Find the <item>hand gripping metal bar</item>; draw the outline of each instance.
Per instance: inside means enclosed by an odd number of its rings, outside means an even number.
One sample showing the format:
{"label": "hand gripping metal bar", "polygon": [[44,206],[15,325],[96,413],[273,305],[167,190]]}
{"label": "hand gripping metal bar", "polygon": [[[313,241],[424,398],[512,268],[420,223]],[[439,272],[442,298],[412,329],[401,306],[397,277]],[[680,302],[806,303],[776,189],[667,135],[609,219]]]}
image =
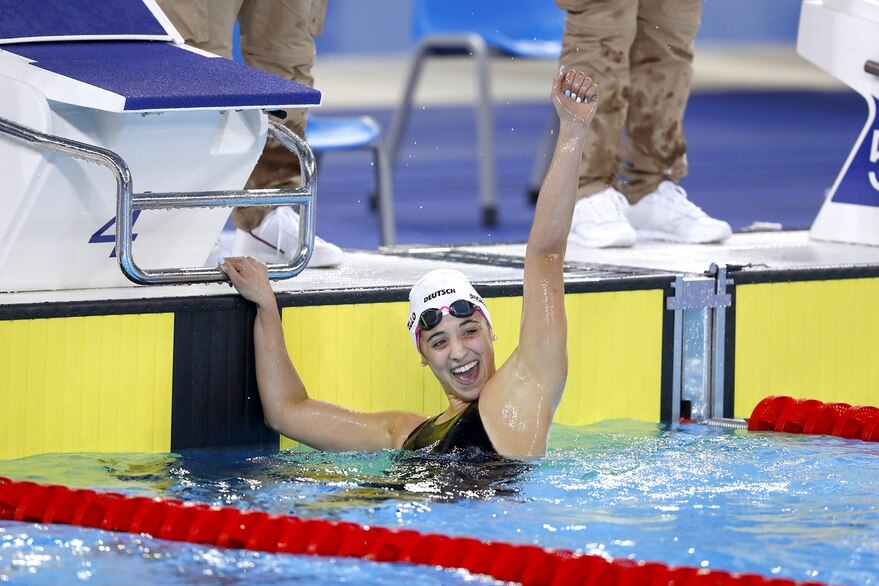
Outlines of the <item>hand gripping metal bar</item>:
{"label": "hand gripping metal bar", "polygon": [[223,281],[228,279],[217,267],[179,267],[152,269],[141,269],[132,257],[133,212],[137,210],[215,207],[300,205],[299,251],[288,264],[272,264],[267,268],[271,279],[286,279],[297,275],[305,268],[313,252],[315,227],[316,179],[315,157],[305,141],[281,124],[269,120],[269,136],[277,140],[299,159],[303,186],[297,189],[274,189],[165,193],[133,193],[131,171],[121,156],[111,150],[57,136],[42,133],[0,117],[0,133],[39,149],[51,151],[105,166],[115,175],[117,186],[117,210],[116,247],[119,265],[124,275],[135,283],[149,285]]}

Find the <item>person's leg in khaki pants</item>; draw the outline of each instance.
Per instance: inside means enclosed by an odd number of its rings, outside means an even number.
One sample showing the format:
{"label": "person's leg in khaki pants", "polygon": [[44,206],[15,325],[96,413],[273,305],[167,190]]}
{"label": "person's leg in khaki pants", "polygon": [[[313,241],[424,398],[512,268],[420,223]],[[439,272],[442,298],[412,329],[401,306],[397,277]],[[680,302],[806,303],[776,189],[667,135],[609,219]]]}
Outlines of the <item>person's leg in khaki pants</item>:
{"label": "person's leg in khaki pants", "polygon": [[[314,37],[322,33],[328,0],[157,0],[160,6],[189,45],[232,59],[232,35],[236,19],[240,27],[242,54],[247,65],[313,87],[312,67],[316,54]],[[273,139],[269,139],[259,160],[245,186],[249,189],[298,187],[301,179],[298,158]],[[248,234],[258,228],[273,207],[239,207],[233,209],[231,217],[237,229]],[[341,262],[342,250],[316,237],[314,254],[310,266],[333,266]],[[283,124],[304,139],[307,120],[307,109],[288,109]],[[284,258],[273,257],[269,246],[267,262],[285,262]],[[259,257],[258,251],[245,251]]]}
{"label": "person's leg in khaki pants", "polygon": [[600,86],[600,106],[587,137],[580,169],[578,197],[589,196],[608,187],[615,187],[621,166],[621,149],[624,127],[628,113],[631,90],[629,54],[637,32],[638,0],[597,1],[593,0],[557,0],[558,5],[568,9],[560,63],[567,68],[583,70]]}
{"label": "person's leg in khaki pants", "polygon": [[[187,44],[232,59],[232,32],[237,19],[240,25],[242,55],[248,65],[313,87],[311,70],[315,55],[314,35],[321,33],[326,9],[326,0],[158,0],[159,5],[184,38]],[[299,185],[300,175],[298,159],[276,141],[270,139],[247,183],[246,188],[295,187]],[[236,227],[249,231],[257,227],[271,208],[234,208],[232,215]],[[289,109],[284,124],[300,137],[304,137],[307,114],[306,109]]]}
{"label": "person's leg in khaki pants", "polygon": [[[245,0],[239,15],[242,54],[247,65],[313,87],[312,67],[316,54],[314,36],[322,33],[327,0]],[[247,189],[299,187],[300,183],[300,171],[298,159],[274,139],[269,139],[261,157],[247,183]],[[250,230],[258,226],[267,212],[268,208],[235,208],[232,218],[238,228]],[[304,139],[307,120],[307,109],[288,109],[283,124]]]}
{"label": "person's leg in khaki pants", "polygon": [[[564,66],[581,69],[594,78],[601,88],[600,105],[589,135],[581,164],[577,203],[569,241],[585,247],[631,246],[638,237],[690,242],[716,242],[727,238],[731,232],[727,223],[709,217],[687,199],[686,194],[677,184],[687,173],[686,143],[684,138],[683,119],[692,80],[693,41],[700,23],[702,0],[555,0],[567,13],[561,61]],[[659,191],[663,191],[662,197],[652,197],[642,206],[632,205]]]}
{"label": "person's leg in khaki pants", "polygon": [[686,145],[683,128],[684,113],[688,102],[693,71],[694,39],[699,28],[703,0],[680,0],[670,1],[640,0],[638,11],[638,28],[630,53],[630,76],[631,91],[626,123],[627,136],[623,174],[628,179],[621,189],[631,203],[636,203],[645,195],[655,190],[662,181],[667,180],[677,183],[687,174]]}

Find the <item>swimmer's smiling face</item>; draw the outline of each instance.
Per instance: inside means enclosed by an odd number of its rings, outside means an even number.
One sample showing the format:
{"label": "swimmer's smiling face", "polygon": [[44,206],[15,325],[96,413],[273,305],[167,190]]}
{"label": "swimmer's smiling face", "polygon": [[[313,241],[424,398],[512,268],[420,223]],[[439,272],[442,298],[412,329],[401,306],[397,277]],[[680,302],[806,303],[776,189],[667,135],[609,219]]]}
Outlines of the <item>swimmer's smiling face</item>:
{"label": "swimmer's smiling face", "polygon": [[477,400],[485,384],[495,372],[495,358],[490,326],[483,315],[477,311],[470,317],[462,318],[446,315],[435,328],[421,333],[419,350],[451,401],[453,397],[468,403]]}

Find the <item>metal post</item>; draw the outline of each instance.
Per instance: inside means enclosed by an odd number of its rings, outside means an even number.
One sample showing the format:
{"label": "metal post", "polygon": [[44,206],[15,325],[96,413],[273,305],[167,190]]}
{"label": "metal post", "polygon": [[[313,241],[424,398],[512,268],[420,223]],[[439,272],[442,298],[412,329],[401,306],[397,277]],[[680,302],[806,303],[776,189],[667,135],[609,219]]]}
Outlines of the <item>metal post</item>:
{"label": "metal post", "polygon": [[674,285],[675,295],[667,300],[667,309],[674,311],[673,383],[672,388],[671,425],[678,425],[680,418],[680,404],[684,396],[684,380],[685,366],[689,358],[686,350],[685,327],[686,311],[691,310],[710,311],[710,319],[699,320],[703,331],[702,339],[710,341],[704,349],[703,365],[705,386],[694,400],[693,412],[701,413],[705,419],[724,417],[725,309],[731,305],[731,296],[725,292],[730,281],[726,278],[726,268],[713,263],[704,277],[676,277]]}

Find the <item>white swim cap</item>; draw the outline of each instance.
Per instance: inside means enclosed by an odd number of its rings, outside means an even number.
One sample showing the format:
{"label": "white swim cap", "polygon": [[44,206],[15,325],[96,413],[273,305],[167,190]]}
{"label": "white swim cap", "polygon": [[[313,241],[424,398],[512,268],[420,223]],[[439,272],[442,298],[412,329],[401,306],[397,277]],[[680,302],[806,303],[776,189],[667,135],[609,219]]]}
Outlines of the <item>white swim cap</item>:
{"label": "white swim cap", "polygon": [[418,325],[419,318],[424,311],[431,308],[439,309],[446,313],[453,302],[463,299],[472,303],[477,306],[491,326],[491,318],[485,303],[462,272],[450,269],[436,269],[423,276],[412,288],[409,294],[410,306],[407,324],[414,345],[418,348],[416,332]]}

